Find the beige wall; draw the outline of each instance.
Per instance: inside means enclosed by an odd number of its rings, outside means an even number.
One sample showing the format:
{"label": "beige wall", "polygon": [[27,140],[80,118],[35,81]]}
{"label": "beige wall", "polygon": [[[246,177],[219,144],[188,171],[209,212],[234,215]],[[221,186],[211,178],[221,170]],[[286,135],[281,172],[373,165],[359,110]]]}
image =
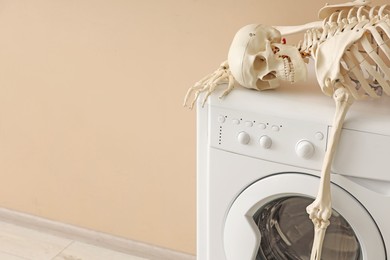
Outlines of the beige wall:
{"label": "beige wall", "polygon": [[181,251],[195,254],[195,112],[181,108],[182,99],[188,87],[205,74],[210,72],[225,59],[230,41],[236,30],[247,23],[296,24],[316,19],[316,12],[325,2],[308,0],[286,1],[245,0],[241,1],[219,0],[166,0],[160,1],[142,0],[1,0],[0,8],[0,206]]}

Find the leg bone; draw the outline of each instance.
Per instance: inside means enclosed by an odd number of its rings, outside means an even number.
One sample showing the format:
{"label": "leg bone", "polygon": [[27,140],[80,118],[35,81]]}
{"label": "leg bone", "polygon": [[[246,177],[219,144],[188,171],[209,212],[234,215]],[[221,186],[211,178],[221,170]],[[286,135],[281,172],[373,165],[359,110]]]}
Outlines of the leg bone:
{"label": "leg bone", "polygon": [[[312,204],[307,207],[307,212],[314,225],[315,230],[314,235],[314,241],[311,254],[311,260],[320,260],[321,258],[322,246],[326,231],[332,211],[330,187],[330,171],[335,152],[340,136],[342,126],[347,112],[354,99],[347,89],[343,87],[338,87],[334,93],[333,97],[336,104],[336,109],[333,121],[333,124],[328,144],[328,148],[325,154],[324,160],[321,173],[320,185],[317,197]],[[340,82],[335,84],[342,86]]]}

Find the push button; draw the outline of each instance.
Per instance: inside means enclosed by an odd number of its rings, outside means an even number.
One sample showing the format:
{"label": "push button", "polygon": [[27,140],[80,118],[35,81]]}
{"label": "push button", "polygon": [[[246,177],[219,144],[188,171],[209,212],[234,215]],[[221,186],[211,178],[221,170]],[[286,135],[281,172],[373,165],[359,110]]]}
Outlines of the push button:
{"label": "push button", "polygon": [[324,134],[322,132],[318,132],[315,134],[315,138],[318,140],[323,140],[324,138]]}
{"label": "push button", "polygon": [[219,116],[218,117],[218,122],[220,123],[224,123],[226,119],[225,116],[221,115]]}
{"label": "push button", "polygon": [[253,126],[253,122],[249,121],[246,121],[245,124],[246,127],[252,127]]}
{"label": "push button", "polygon": [[233,124],[238,125],[240,124],[240,120],[238,119],[233,119],[232,122]]}

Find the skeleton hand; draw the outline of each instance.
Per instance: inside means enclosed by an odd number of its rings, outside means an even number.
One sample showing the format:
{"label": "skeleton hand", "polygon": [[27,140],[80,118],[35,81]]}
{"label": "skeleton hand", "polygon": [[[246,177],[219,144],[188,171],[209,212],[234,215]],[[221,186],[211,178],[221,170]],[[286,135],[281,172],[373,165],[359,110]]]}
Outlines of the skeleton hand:
{"label": "skeleton hand", "polygon": [[193,87],[189,88],[185,97],[184,104],[182,105],[186,106],[189,97],[194,90],[195,92],[194,98],[189,108],[192,109],[200,93],[205,92],[206,90],[206,94],[203,100],[202,105],[203,107],[208,98],[211,93],[215,90],[217,86],[224,83],[229,83],[226,89],[220,97],[221,98],[225,96],[230,93],[230,92],[234,87],[235,80],[230,71],[229,66],[227,60],[226,62],[221,63],[220,67],[214,72],[208,75],[199,81],[195,83]]}
{"label": "skeleton hand", "polygon": [[329,194],[328,198],[318,198],[314,200],[312,204],[309,205],[306,209],[306,210],[316,229],[320,228],[322,229],[326,229],[329,224],[330,224],[329,219],[332,213],[331,200]]}
{"label": "skeleton hand", "polygon": [[318,196],[306,209],[308,214],[314,225],[314,237],[311,255],[310,260],[320,260],[322,253],[322,247],[325,236],[326,230],[330,223],[329,219],[332,213],[330,193],[328,195],[322,196]]}

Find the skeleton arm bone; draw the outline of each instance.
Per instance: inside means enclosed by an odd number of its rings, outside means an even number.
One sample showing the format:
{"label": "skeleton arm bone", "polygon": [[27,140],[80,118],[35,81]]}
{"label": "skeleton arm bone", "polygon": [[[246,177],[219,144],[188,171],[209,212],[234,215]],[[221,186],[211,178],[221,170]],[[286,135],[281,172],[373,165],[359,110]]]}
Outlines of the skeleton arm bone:
{"label": "skeleton arm bone", "polygon": [[[311,256],[311,260],[321,260],[322,246],[332,209],[331,205],[330,182],[330,170],[334,156],[339,140],[342,126],[347,112],[350,106],[355,99],[362,99],[368,96],[375,98],[379,97],[371,83],[373,79],[381,85],[385,93],[390,93],[390,87],[384,75],[390,75],[389,68],[377,53],[379,49],[384,50],[384,54],[388,57],[388,44],[385,42],[390,38],[388,33],[390,26],[388,18],[385,16],[381,21],[378,10],[378,16],[372,16],[371,20],[359,15],[359,11],[364,9],[360,7],[356,16],[352,17],[349,23],[337,30],[323,33],[324,39],[316,50],[315,54],[317,79],[324,93],[333,96],[336,103],[336,110],[322,169],[320,185],[317,197],[312,204],[307,207],[307,212],[313,222],[315,230],[314,234],[315,236]],[[358,82],[361,92],[359,92],[355,85],[351,84],[353,79]],[[370,77],[364,77],[362,70],[365,70]],[[366,9],[375,14],[375,7],[371,9]],[[341,25],[336,23],[334,29]],[[371,39],[367,38],[371,34]]]}
{"label": "skeleton arm bone", "polygon": [[317,21],[315,22],[313,22],[301,25],[293,26],[272,26],[279,31],[280,31],[281,35],[284,36],[291,35],[299,33],[304,32],[310,29],[318,29],[322,28],[323,21]]}
{"label": "skeleton arm bone", "polygon": [[343,123],[348,110],[354,99],[353,93],[350,92],[351,86],[344,85],[347,77],[344,78],[341,71],[340,62],[345,55],[347,49],[362,37],[365,31],[361,28],[368,22],[364,22],[361,27],[358,22],[349,30],[341,34],[331,30],[325,32],[327,40],[318,46],[314,55],[316,62],[316,75],[323,92],[328,95],[332,95],[336,105],[336,109],[330,134],[327,149],[322,166],[320,183],[318,193],[316,199],[306,209],[308,214],[314,225],[314,238],[310,260],[321,260],[323,242],[327,228],[330,223],[329,219],[332,213],[330,182],[330,173],[335,151],[338,144]]}
{"label": "skeleton arm bone", "polygon": [[371,1],[369,0],[356,0],[352,2],[348,2],[340,4],[328,4],[326,5],[322,8],[321,9],[318,14],[319,18],[322,19],[328,17],[332,14],[345,10],[349,11],[350,10],[355,7],[358,8],[362,6],[365,6],[370,5]]}
{"label": "skeleton arm bone", "polygon": [[335,85],[336,90],[333,95],[336,105],[336,109],[334,117],[327,150],[324,158],[321,175],[319,190],[316,198],[313,203],[307,207],[307,212],[314,225],[315,231],[314,236],[314,240],[311,255],[311,260],[321,260],[322,246],[326,230],[329,224],[329,219],[332,212],[330,185],[330,172],[336,148],[338,144],[344,120],[349,108],[354,100],[352,96],[346,88],[338,81]]}

